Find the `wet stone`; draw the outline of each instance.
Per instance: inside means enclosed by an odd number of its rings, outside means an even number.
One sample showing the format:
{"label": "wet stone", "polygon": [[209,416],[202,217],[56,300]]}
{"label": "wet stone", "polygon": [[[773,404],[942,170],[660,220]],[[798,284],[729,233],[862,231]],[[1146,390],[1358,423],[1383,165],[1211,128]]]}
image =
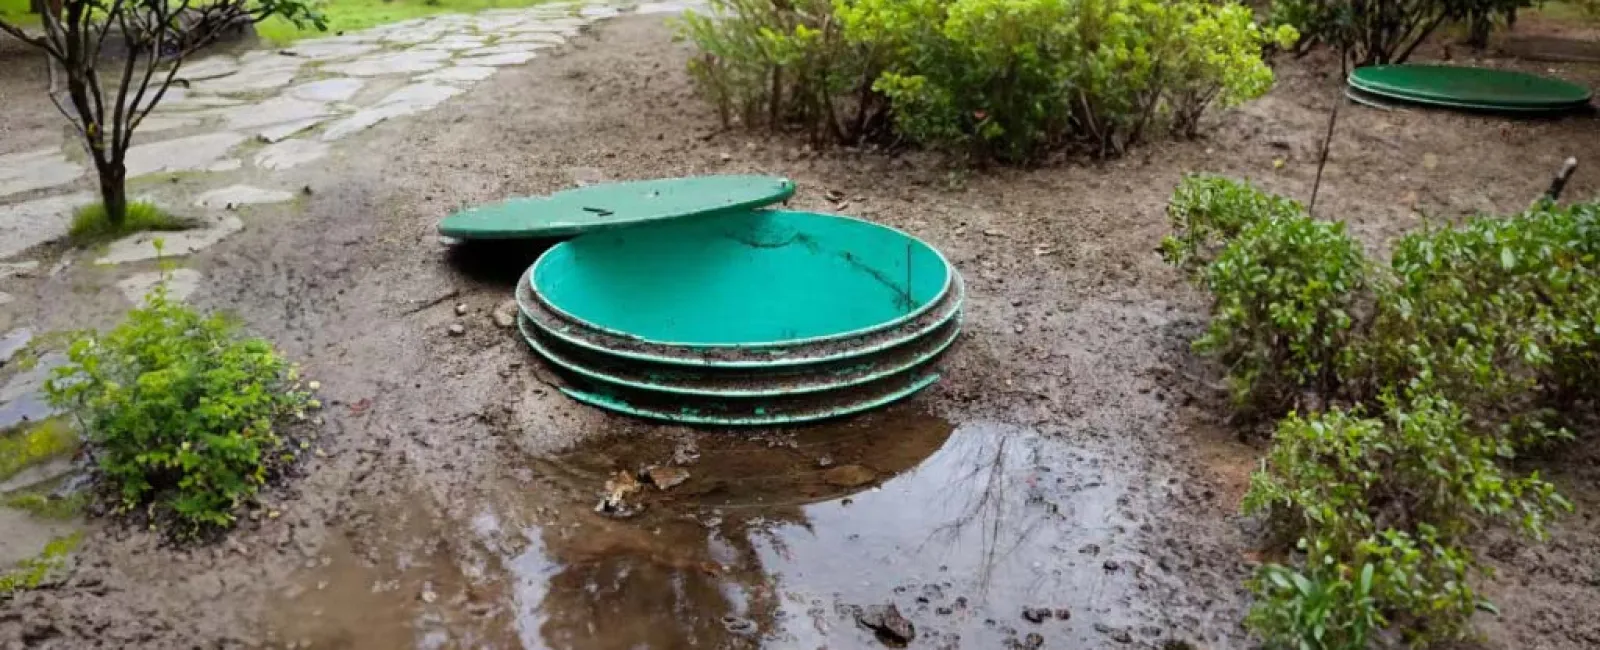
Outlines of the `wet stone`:
{"label": "wet stone", "polygon": [[59,150],[41,150],[27,153],[0,155],[0,196],[58,186],[71,182],[84,174],[86,168],[70,161]]}
{"label": "wet stone", "polygon": [[452,323],[447,330],[451,336],[460,336],[465,334],[465,326],[459,323]]}
{"label": "wet stone", "polygon": [[759,630],[757,624],[752,620],[745,618],[733,616],[724,616],[721,620],[724,627],[731,633],[742,636],[754,636]]}
{"label": "wet stone", "polygon": [[364,77],[428,72],[443,67],[450,56],[449,52],[433,50],[410,50],[372,56],[344,63],[323,67],[327,71],[354,76]]}
{"label": "wet stone", "polygon": [[1022,618],[1030,623],[1039,624],[1052,617],[1052,611],[1048,608],[1038,608],[1028,607],[1023,609],[1022,614]]}
{"label": "wet stone", "polygon": [[154,271],[136,274],[118,282],[117,287],[131,303],[141,304],[145,296],[165,279],[169,299],[177,301],[184,301],[198,289],[202,278],[200,273],[192,269],[176,269],[169,272]]}
{"label": "wet stone", "polygon": [[518,311],[518,307],[514,299],[508,299],[498,304],[495,308],[492,314],[492,319],[497,326],[503,328],[510,328],[514,326]]}
{"label": "wet stone", "polygon": [[294,194],[288,191],[259,188],[245,185],[234,185],[203,193],[196,198],[194,204],[200,207],[232,210],[247,205],[275,203],[288,201],[294,198]]}
{"label": "wet stone", "polygon": [[425,81],[452,83],[470,83],[484,80],[493,75],[495,71],[493,67],[464,65],[447,68],[420,76],[418,80]]}
{"label": "wet stone", "polygon": [[856,622],[864,627],[873,631],[881,642],[894,647],[903,647],[915,638],[915,629],[913,624],[901,614],[897,606],[891,603],[886,605],[875,605],[864,608],[856,617]]}
{"label": "wet stone", "polygon": [[822,477],[824,481],[833,486],[847,488],[858,487],[869,483],[876,479],[876,473],[872,470],[863,466],[851,464],[833,468],[823,473]]}
{"label": "wet stone", "polygon": [[461,58],[458,62],[464,65],[485,66],[499,66],[520,65],[535,58],[535,54],[528,52],[510,53],[476,57]]}
{"label": "wet stone", "polygon": [[366,83],[363,79],[355,78],[333,78],[310,82],[294,86],[287,91],[288,95],[299,99],[322,102],[349,101]]}
{"label": "wet stone", "polygon": [[221,160],[229,151],[247,138],[244,134],[235,132],[220,132],[132,146],[127,152],[127,175],[131,178],[155,173],[203,170]]}
{"label": "wet stone", "polygon": [[303,140],[285,140],[262,149],[255,158],[255,165],[265,170],[280,170],[290,168],[322,158],[330,152],[330,147],[322,142]]}
{"label": "wet stone", "polygon": [[0,366],[6,364],[32,340],[34,335],[32,328],[22,327],[13,330],[0,337]]}
{"label": "wet stone", "polygon": [[223,115],[225,127],[231,129],[242,129],[303,120],[325,116],[329,113],[327,103],[320,101],[315,101],[286,96],[274,98],[258,103],[228,110]]}
{"label": "wet stone", "polygon": [[0,219],[0,259],[10,257],[37,245],[63,238],[67,235],[73,211],[77,208],[93,202],[96,198],[90,193],[71,194],[4,206],[5,219]]}
{"label": "wet stone", "polygon": [[[114,264],[155,259],[159,256],[168,257],[188,255],[213,245],[230,235],[243,229],[243,222],[236,216],[229,215],[210,219],[200,228],[178,232],[139,233],[112,243],[104,256],[96,260],[96,264]],[[163,239],[163,244],[159,254],[153,242],[157,239]]]}

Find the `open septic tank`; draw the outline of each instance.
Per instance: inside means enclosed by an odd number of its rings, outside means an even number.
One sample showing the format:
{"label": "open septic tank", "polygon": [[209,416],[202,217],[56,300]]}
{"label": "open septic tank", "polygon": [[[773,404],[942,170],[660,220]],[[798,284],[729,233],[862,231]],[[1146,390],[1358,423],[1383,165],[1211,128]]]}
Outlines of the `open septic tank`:
{"label": "open septic tank", "polygon": [[520,332],[531,348],[571,381],[561,390],[578,401],[631,415],[693,424],[764,425],[810,421],[862,411],[907,397],[939,379],[931,365],[959,336],[964,291],[960,276],[935,248],[899,230],[846,216],[760,208],[789,198],[795,189],[787,179],[747,176],[722,176],[599,185],[464,211],[440,223],[442,234],[465,239],[577,236],[546,250],[516,284]]}

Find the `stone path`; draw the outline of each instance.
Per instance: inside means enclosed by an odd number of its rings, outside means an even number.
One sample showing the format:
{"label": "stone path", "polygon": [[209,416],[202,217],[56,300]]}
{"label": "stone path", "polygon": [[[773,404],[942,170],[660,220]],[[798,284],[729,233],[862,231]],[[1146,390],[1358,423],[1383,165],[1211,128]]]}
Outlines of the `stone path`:
{"label": "stone path", "polygon": [[[389,120],[405,118],[433,109],[493,75],[499,67],[522,65],[577,34],[582,27],[628,10],[649,13],[681,12],[690,4],[649,3],[622,9],[601,3],[580,1],[468,14],[447,14],[410,20],[343,35],[302,41],[286,48],[254,50],[240,55],[215,55],[187,62],[179,74],[190,86],[173,88],[136,133],[127,161],[129,178],[178,173],[218,176],[212,190],[202,192],[182,213],[199,212],[203,226],[183,233],[139,234],[114,243],[94,260],[99,264],[117,264],[155,258],[153,238],[164,238],[163,256],[183,256],[215,243],[245,227],[235,212],[244,206],[293,200],[295,191],[273,185],[278,173],[328,157],[341,141]],[[64,142],[61,148],[0,156],[0,211],[11,216],[0,221],[0,260],[8,260],[36,246],[65,237],[73,209],[94,200],[93,179],[76,142]],[[130,276],[119,285],[133,298],[150,284],[148,273]],[[183,277],[184,289],[191,290],[201,279],[191,272]]]}

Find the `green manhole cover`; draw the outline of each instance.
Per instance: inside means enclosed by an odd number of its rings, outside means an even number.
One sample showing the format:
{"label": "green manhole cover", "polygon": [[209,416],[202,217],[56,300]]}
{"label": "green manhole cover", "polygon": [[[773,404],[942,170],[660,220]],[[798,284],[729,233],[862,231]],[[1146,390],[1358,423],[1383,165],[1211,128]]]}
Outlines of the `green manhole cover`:
{"label": "green manhole cover", "polygon": [[546,197],[528,197],[472,208],[445,218],[438,226],[440,234],[461,239],[522,239],[551,238],[674,218],[745,210],[778,203],[788,199],[795,191],[795,184],[786,178],[743,175],[726,175],[602,184],[562,191]]}
{"label": "green manhole cover", "polygon": [[1373,95],[1418,103],[1457,108],[1498,111],[1533,112],[1573,110],[1587,103],[1592,94],[1588,89],[1566,81],[1508,70],[1432,65],[1383,65],[1355,69],[1350,75],[1349,85],[1358,90]]}

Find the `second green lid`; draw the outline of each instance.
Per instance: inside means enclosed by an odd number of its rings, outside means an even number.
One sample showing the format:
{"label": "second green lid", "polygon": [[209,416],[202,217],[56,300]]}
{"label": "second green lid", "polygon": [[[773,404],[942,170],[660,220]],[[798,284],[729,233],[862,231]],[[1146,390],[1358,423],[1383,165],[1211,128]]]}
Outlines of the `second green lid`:
{"label": "second green lid", "polygon": [[545,197],[527,197],[471,208],[449,216],[440,222],[438,229],[441,234],[460,239],[532,239],[561,237],[661,220],[762,207],[786,201],[795,191],[795,184],[787,178],[749,175],[722,175],[599,184],[562,191]]}

